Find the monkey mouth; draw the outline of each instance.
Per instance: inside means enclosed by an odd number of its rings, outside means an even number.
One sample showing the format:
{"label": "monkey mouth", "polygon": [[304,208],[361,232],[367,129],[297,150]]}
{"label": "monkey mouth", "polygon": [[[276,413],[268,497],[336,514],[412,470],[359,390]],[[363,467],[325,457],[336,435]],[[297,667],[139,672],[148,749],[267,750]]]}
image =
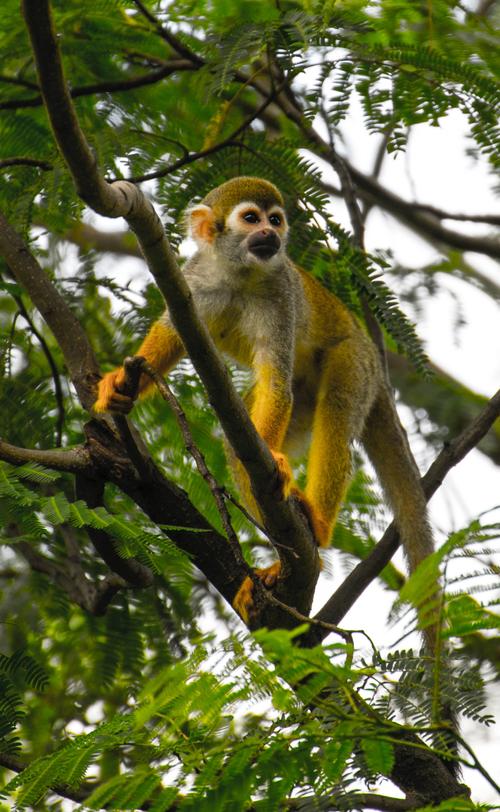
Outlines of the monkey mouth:
{"label": "monkey mouth", "polygon": [[248,251],[260,260],[269,260],[277,253],[281,246],[281,242],[277,234],[272,231],[263,230],[253,234],[249,237],[247,245]]}
{"label": "monkey mouth", "polygon": [[254,243],[249,249],[250,253],[255,255],[258,259],[267,260],[273,257],[277,252],[278,248],[274,244],[270,244],[269,241],[265,242],[260,243]]}

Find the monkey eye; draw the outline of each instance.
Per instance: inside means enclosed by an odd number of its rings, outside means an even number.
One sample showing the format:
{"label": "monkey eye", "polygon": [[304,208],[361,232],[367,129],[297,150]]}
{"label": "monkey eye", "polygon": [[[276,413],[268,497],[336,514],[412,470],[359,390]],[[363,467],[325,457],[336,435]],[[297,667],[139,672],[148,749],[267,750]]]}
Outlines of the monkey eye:
{"label": "monkey eye", "polygon": [[243,218],[246,222],[254,224],[259,222],[259,218],[257,214],[253,211],[249,211],[242,215]]}
{"label": "monkey eye", "polygon": [[278,226],[282,224],[282,219],[280,215],[276,214],[271,214],[269,217],[269,222],[274,226]]}

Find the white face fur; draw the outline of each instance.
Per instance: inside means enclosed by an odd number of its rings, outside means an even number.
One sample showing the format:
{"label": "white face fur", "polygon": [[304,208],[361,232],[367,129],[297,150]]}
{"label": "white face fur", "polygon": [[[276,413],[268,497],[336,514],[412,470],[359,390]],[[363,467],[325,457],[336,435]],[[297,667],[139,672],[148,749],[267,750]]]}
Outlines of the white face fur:
{"label": "white face fur", "polygon": [[243,201],[232,209],[226,221],[228,227],[232,230],[241,232],[246,230],[249,233],[267,228],[272,228],[277,232],[282,240],[284,240],[287,232],[287,225],[286,216],[284,210],[277,205],[273,206],[270,210],[266,211],[251,201]]}
{"label": "white face fur", "polygon": [[225,256],[244,267],[259,267],[263,269],[271,270],[283,261],[288,231],[285,212],[280,206],[275,205],[267,210],[250,200],[239,203],[229,214],[226,220],[224,232],[218,240],[218,250],[221,256]]}

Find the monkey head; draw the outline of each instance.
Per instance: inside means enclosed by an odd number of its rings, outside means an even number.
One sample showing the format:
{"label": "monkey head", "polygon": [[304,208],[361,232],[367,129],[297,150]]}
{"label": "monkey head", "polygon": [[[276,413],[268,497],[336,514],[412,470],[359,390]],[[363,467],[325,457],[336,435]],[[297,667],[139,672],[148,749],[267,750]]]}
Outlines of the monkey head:
{"label": "monkey head", "polygon": [[264,179],[248,177],[237,177],[212,190],[199,205],[195,206],[188,211],[189,231],[196,241],[200,250],[216,252],[217,257],[239,266],[265,266],[273,267],[277,261],[282,261],[285,251],[288,228],[282,195],[274,185]]}

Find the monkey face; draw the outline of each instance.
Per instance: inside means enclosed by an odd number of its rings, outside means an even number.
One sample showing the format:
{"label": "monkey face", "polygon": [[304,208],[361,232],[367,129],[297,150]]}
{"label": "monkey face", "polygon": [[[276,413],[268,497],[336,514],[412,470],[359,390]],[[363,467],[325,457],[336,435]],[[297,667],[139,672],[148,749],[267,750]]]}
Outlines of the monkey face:
{"label": "monkey face", "polygon": [[233,272],[258,268],[265,272],[274,270],[285,258],[285,251],[288,229],[285,212],[275,200],[255,202],[250,199],[235,204],[225,212],[202,203],[189,210],[190,233],[195,239],[201,252],[209,254],[212,258],[221,262]]}
{"label": "monkey face", "polygon": [[285,244],[287,231],[286,217],[282,208],[274,204],[268,211],[254,203],[245,201],[234,207],[227,217],[224,232],[226,237],[231,241],[234,259],[238,253],[238,260],[244,264],[267,264],[271,260],[281,254]]}

